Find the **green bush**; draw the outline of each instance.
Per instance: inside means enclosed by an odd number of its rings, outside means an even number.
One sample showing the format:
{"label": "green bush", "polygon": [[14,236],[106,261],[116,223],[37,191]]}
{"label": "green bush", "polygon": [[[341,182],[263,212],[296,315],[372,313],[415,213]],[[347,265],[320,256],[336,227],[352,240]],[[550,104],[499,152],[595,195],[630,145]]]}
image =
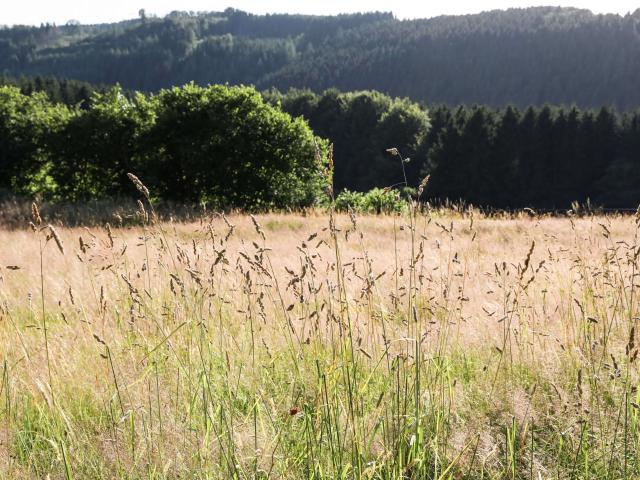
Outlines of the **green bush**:
{"label": "green bush", "polygon": [[[322,177],[323,165],[317,162],[314,136],[305,120],[292,118],[280,110],[266,103],[256,89],[245,87],[212,86],[205,89],[191,84],[184,87],[165,90],[151,100],[157,113],[154,126],[150,129],[149,142],[153,151],[148,160],[144,176],[163,198],[176,201],[205,202],[215,207],[234,207],[247,209],[298,208],[313,205],[322,193]],[[319,141],[324,150],[325,142]]]}
{"label": "green bush", "polygon": [[343,212],[352,211],[358,213],[380,214],[399,213],[404,212],[407,206],[407,202],[400,191],[391,189],[384,189],[376,188],[364,193],[345,190],[336,197],[335,204],[336,211]]}
{"label": "green bush", "polygon": [[365,210],[365,194],[361,192],[355,192],[348,190],[344,190],[335,198],[335,207],[337,211],[342,212],[354,211],[362,214]]}
{"label": "green bush", "polygon": [[30,96],[23,95],[18,88],[9,86],[0,87],[0,189],[5,189],[15,193],[32,193],[52,188],[48,167],[51,153],[47,147],[50,139],[66,122],[69,114],[67,107],[51,104],[44,93],[36,93]]}
{"label": "green bush", "polygon": [[147,137],[154,121],[155,111],[151,102],[142,95],[138,94],[130,101],[118,86],[103,94],[97,93],[91,97],[92,108],[87,111],[75,109],[50,146],[55,160],[51,172],[57,186],[56,195],[57,200],[74,201],[135,195],[135,188],[125,174],[131,172],[138,172],[145,166],[153,168],[149,163],[153,146],[148,144]]}
{"label": "green bush", "polygon": [[[82,201],[135,195],[135,189],[126,176],[130,171],[143,179],[157,200],[188,204],[206,204],[211,208],[237,208],[255,210],[302,208],[316,204],[322,196],[327,142],[316,138],[304,120],[296,119],[267,103],[255,89],[246,87],[213,86],[205,88],[191,84],[147,97],[140,94],[128,99],[119,87],[92,96],[90,110],[51,104],[44,94],[22,95],[16,87],[0,87],[0,189],[17,193],[40,194],[57,201]],[[316,144],[321,151],[320,160],[316,154]]]}

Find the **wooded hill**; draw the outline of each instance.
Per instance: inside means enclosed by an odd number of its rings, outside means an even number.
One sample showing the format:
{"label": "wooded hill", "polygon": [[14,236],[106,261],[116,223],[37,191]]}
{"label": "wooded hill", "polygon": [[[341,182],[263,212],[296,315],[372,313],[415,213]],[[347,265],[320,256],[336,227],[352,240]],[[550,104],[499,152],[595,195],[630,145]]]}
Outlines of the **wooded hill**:
{"label": "wooded hill", "polygon": [[334,87],[344,91],[369,89],[426,103],[504,105],[524,107],[546,103],[596,107],[609,105],[625,111],[640,106],[640,9],[629,15],[595,15],[586,10],[539,7],[488,12],[476,15],[439,17],[425,20],[399,21],[390,13],[380,13],[331,16],[272,15],[258,16],[235,10],[196,14],[177,11],[163,18],[146,17],[113,24],[87,26],[71,22],[65,26],[16,27],[0,29],[0,73],[11,77],[49,75],[101,84],[119,83],[126,88],[151,92],[192,81],[203,85],[216,83],[253,84],[262,90],[274,87],[284,90],[294,87],[319,91]]}

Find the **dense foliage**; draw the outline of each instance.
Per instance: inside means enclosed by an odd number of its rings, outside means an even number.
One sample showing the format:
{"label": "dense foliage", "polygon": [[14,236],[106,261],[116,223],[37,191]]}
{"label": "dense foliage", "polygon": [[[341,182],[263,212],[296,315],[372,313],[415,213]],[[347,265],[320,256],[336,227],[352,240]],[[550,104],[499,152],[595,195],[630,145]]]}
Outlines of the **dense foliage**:
{"label": "dense foliage", "polygon": [[[89,108],[92,95],[97,92],[104,93],[111,88],[107,86],[99,86],[86,82],[64,78],[60,79],[51,76],[43,77],[39,76],[29,77],[12,78],[0,75],[0,86],[15,86],[19,88],[21,93],[26,95],[30,95],[35,92],[44,92],[49,100],[55,103],[61,103],[71,106],[79,106],[82,108]],[[134,95],[130,92],[124,92],[129,96]]]}
{"label": "dense foliage", "polygon": [[[112,198],[136,193],[125,174],[134,171],[147,181],[158,198],[187,204],[206,203],[212,207],[285,208],[311,205],[321,198],[321,167],[315,160],[314,133],[334,144],[334,185],[339,208],[373,212],[395,211],[402,208],[396,193],[418,185],[427,173],[432,176],[421,200],[466,202],[485,207],[564,209],[577,202],[615,208],[635,208],[640,202],[640,112],[620,114],[606,106],[596,110],[555,107],[491,109],[483,106],[461,107],[435,106],[429,109],[406,99],[396,99],[371,91],[343,93],[331,89],[319,95],[307,90],[293,90],[285,94],[273,90],[260,95],[252,88],[215,86],[203,88],[191,84],[152,95],[125,95],[120,88],[93,93],[87,109],[49,102],[45,93],[21,94],[17,87],[0,87],[0,189],[27,194],[39,193],[53,199],[78,201],[90,198]],[[404,162],[386,150],[396,146],[404,155]]]}
{"label": "dense foliage", "polygon": [[[333,89],[319,95],[306,91],[291,91],[284,95],[271,92],[268,97],[294,116],[303,115],[317,134],[335,143],[335,185],[338,190],[366,191],[373,188],[403,185],[405,174],[408,186],[416,187],[425,175],[430,174],[431,180],[422,198],[435,202],[450,200],[497,208],[514,208],[529,207],[555,209],[569,208],[574,201],[584,203],[588,200],[611,208],[636,208],[640,202],[640,112],[620,114],[605,106],[597,110],[555,107],[491,109],[483,106],[461,107],[435,106],[429,110],[405,100],[394,100],[374,92],[340,94]],[[398,158],[385,152],[388,147],[398,147],[409,160],[402,168]]]}
{"label": "dense foliage", "polygon": [[57,135],[69,116],[69,112],[65,107],[50,103],[44,93],[39,92],[30,96],[22,95],[16,87],[0,87],[0,191],[28,193],[37,185],[47,189],[46,172],[51,163],[51,147],[49,140]]}
{"label": "dense foliage", "polygon": [[353,212],[363,214],[375,214],[406,213],[408,209],[407,199],[399,190],[375,188],[367,192],[357,192],[346,190],[342,191],[335,199],[335,209],[339,212]]}
{"label": "dense foliage", "polygon": [[312,88],[315,92],[334,87],[344,91],[370,89],[418,101],[453,104],[515,105],[523,107],[545,103],[598,107],[607,104],[624,111],[640,105],[640,90],[633,86],[640,84],[640,9],[630,16],[595,15],[586,10],[543,7],[401,22],[388,13],[348,15],[329,17],[290,15],[255,16],[236,10],[196,14],[177,11],[163,18],[146,17],[114,24],[87,26],[71,22],[65,26],[15,27],[0,30],[0,73],[15,76],[51,75],[107,84],[119,83],[124,87],[151,92],[192,81],[202,85],[224,82],[254,84],[263,89]]}
{"label": "dense foliage", "polygon": [[402,165],[399,159],[388,155],[387,148],[398,146],[405,156],[413,157],[420,154],[420,147],[424,147],[429,126],[429,116],[425,108],[406,99],[393,99],[378,92],[341,93],[336,90],[329,90],[319,96],[309,91],[291,91],[285,95],[272,91],[265,94],[269,101],[278,105],[286,112],[295,117],[301,116],[307,120],[316,134],[331,141],[334,145],[334,188],[339,191],[346,189],[358,191],[367,191],[376,187],[402,186],[406,183],[413,186],[420,181],[422,165],[417,161]]}
{"label": "dense foliage", "polygon": [[271,106],[253,89],[216,86],[205,89],[191,85],[182,89],[176,88],[164,91],[154,99],[157,103],[157,117],[149,139],[156,154],[151,167],[145,169],[163,197],[175,200],[201,201],[262,209],[276,207],[298,207],[312,204],[322,189],[321,167],[316,160],[316,147],[313,135],[307,124],[301,119],[292,120],[290,116]]}
{"label": "dense foliage", "polygon": [[640,112],[620,115],[605,107],[598,110],[579,110],[575,108],[554,108],[547,106],[520,111],[512,107],[495,111],[476,106],[471,108],[450,109],[446,107],[431,109],[433,128],[427,140],[428,150],[425,169],[433,175],[426,193],[426,198],[439,199],[459,199],[476,204],[502,208],[527,207],[561,209],[570,207],[574,201],[585,203],[589,200],[598,205],[614,208],[636,208],[640,203]]}
{"label": "dense foliage", "polygon": [[324,170],[321,159],[317,158],[316,145],[324,152],[325,142],[316,139],[303,119],[295,119],[266,103],[260,94],[251,88],[218,86],[203,88],[192,85],[163,91],[150,97],[139,94],[129,100],[117,86],[103,94],[93,94],[89,110],[50,103],[43,92],[24,96],[16,87],[0,86],[0,187],[15,193],[38,193],[54,199],[75,201],[134,194],[133,187],[126,174],[133,171],[143,178],[158,199],[190,203],[206,203],[221,207],[255,208],[262,209],[310,206],[321,196]]}

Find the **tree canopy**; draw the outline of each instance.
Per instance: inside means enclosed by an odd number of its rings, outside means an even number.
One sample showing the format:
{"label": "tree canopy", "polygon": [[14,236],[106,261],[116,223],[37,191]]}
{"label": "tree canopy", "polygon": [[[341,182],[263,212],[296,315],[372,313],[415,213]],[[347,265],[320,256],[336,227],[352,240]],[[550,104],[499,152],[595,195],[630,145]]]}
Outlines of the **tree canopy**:
{"label": "tree canopy", "polygon": [[[316,204],[323,199],[324,167],[316,160],[316,143],[323,156],[328,142],[334,143],[334,192],[402,191],[404,187],[416,187],[427,174],[432,177],[421,199],[436,202],[450,200],[497,208],[567,209],[576,201],[614,208],[636,208],[640,201],[640,111],[620,113],[611,108],[585,109],[551,106],[490,108],[482,105],[453,107],[435,104],[429,108],[405,98],[393,98],[376,91],[340,92],[334,88],[319,94],[304,90],[258,92],[250,87],[211,86],[205,88],[192,84],[151,95],[128,94],[119,87],[93,93],[87,107],[52,102],[43,91],[25,95],[15,86],[0,87],[0,190],[32,195],[38,193],[52,199],[77,201],[136,194],[126,174],[132,171],[145,179],[158,199],[190,204],[205,203],[213,208],[276,209],[297,208]],[[392,147],[401,150],[405,163],[388,152]],[[373,210],[382,196],[374,194],[369,203]],[[365,202],[367,198],[348,194],[344,198]]]}
{"label": "tree canopy", "polygon": [[265,102],[254,88],[218,86],[205,88],[190,84],[148,96],[138,94],[129,99],[119,87],[93,94],[89,110],[51,103],[43,92],[27,96],[11,85],[0,88],[0,187],[15,193],[30,194],[37,193],[55,200],[83,201],[87,199],[133,195],[134,189],[126,175],[131,172],[144,178],[156,198],[192,204],[205,202],[217,208],[267,209],[300,208],[313,205],[321,199],[324,181],[326,142],[315,137],[305,121],[296,119]]}
{"label": "tree canopy", "polygon": [[481,105],[452,107],[445,105],[435,105],[428,108],[405,99],[393,99],[377,92],[340,93],[333,89],[320,94],[295,89],[282,95],[270,91],[266,97],[294,116],[303,115],[314,131],[335,144],[335,170],[334,181],[337,191],[346,190],[364,191],[404,184],[403,171],[397,159],[386,152],[389,147],[398,147],[409,160],[404,167],[409,186],[417,186],[425,175],[432,175],[423,199],[435,202],[450,200],[497,208],[517,208],[568,209],[574,201],[585,203],[588,199],[595,204],[613,208],[636,208],[640,203],[640,111],[621,114],[607,106],[594,109],[550,106],[519,108],[512,106],[496,109]]}

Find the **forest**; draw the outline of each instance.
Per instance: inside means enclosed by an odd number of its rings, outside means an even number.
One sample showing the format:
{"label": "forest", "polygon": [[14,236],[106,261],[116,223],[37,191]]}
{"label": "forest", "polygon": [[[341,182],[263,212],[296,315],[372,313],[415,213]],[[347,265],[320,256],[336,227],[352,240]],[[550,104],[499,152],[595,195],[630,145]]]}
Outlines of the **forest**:
{"label": "forest", "polygon": [[[135,193],[126,173],[133,171],[145,178],[159,200],[226,208],[266,209],[317,206],[326,201],[322,185],[326,166],[317,161],[314,141],[325,155],[328,144],[333,144],[333,190],[338,194],[392,188],[406,196],[429,174],[431,179],[420,199],[437,205],[449,201],[496,209],[532,208],[554,210],[569,209],[574,202],[607,208],[630,209],[640,204],[640,111],[621,113],[612,108],[586,109],[546,106],[525,108],[508,107],[425,105],[373,91],[346,92],[330,89],[318,95],[309,90],[269,91],[260,92],[250,87],[201,87],[191,84],[150,95],[47,78],[13,81],[0,88],[0,189],[9,194],[36,195],[49,200],[64,201],[125,197]],[[402,164],[387,150],[397,147],[407,162]]]}
{"label": "forest", "polygon": [[[28,96],[37,92],[43,92],[50,101],[54,103],[61,103],[70,106],[78,106],[84,109],[89,108],[92,97],[94,93],[106,93],[111,87],[104,85],[95,85],[88,82],[49,76],[22,77],[14,78],[0,75],[0,86],[11,86],[19,88],[21,93]],[[133,91],[120,91],[130,99],[133,95]]]}
{"label": "forest", "polygon": [[532,207],[553,210],[569,208],[573,202],[586,203],[613,208],[636,208],[640,201],[640,111],[621,114],[607,107],[596,109],[545,106],[520,109],[513,106],[497,109],[477,105],[453,107],[438,105],[429,108],[404,100],[394,99],[375,92],[345,93],[329,90],[320,95],[307,91],[291,91],[285,95],[267,96],[278,101],[284,111],[307,119],[315,133],[335,144],[334,182],[337,190],[366,191],[373,188],[402,185],[403,171],[385,149],[397,146],[410,161],[404,166],[409,186],[416,187],[427,174],[431,180],[421,199],[437,203],[447,200],[501,209]]}
{"label": "forest", "polygon": [[140,12],[140,18],[112,24],[83,25],[71,20],[66,25],[16,26],[0,29],[0,73],[10,77],[54,76],[110,85],[118,83],[125,89],[152,92],[193,81],[197,84],[254,84],[259,90],[307,88],[319,93],[331,87],[344,91],[375,90],[394,97],[406,97],[420,103],[456,105],[480,104],[497,107],[551,104],[595,108],[607,105],[626,112],[640,104],[640,91],[634,85],[640,84],[640,8],[630,15],[595,15],[583,9],[539,7],[401,22],[390,13],[353,14],[330,17],[293,15],[254,15],[234,9],[211,13],[174,12],[160,19]]}

